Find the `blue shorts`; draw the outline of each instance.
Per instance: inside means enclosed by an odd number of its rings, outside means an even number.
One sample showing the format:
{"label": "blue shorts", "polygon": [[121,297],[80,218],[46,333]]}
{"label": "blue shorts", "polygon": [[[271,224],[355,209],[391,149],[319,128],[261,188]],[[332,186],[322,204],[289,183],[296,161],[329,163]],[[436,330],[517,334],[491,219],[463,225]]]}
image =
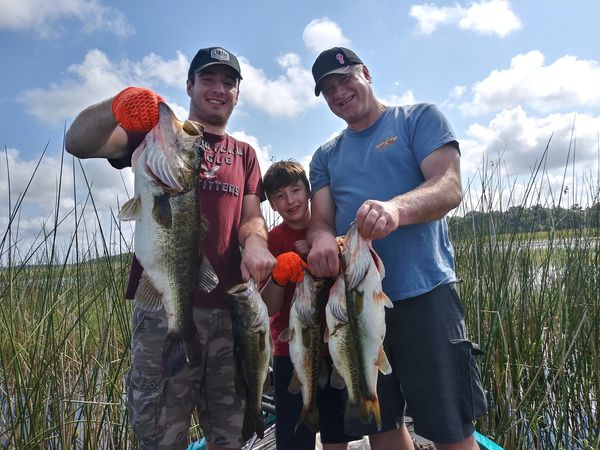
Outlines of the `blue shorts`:
{"label": "blue shorts", "polygon": [[[275,392],[276,424],[276,445],[278,449],[293,450],[313,450],[315,446],[315,433],[311,432],[306,425],[302,424],[295,432],[294,430],[302,409],[303,403],[301,394],[292,394],[287,391],[293,372],[293,365],[289,356],[273,356],[273,381]],[[362,438],[344,434],[344,422],[345,390],[339,390],[332,387],[328,381],[324,389],[317,392],[317,400],[319,412],[319,421],[321,442],[325,444],[349,442]],[[328,368],[332,365],[331,358],[325,357],[324,361]]]}
{"label": "blue shorts", "polygon": [[[463,306],[453,282],[440,286],[421,296],[394,302],[394,308],[386,310],[386,334],[384,344],[385,350],[392,367],[392,373],[386,376],[380,375],[378,379],[378,393],[382,414],[382,431],[386,431],[401,423],[406,404],[410,409],[416,433],[434,442],[447,443],[458,442],[470,436],[474,430],[472,422],[486,413],[487,404],[475,358],[480,352],[477,346],[466,338]],[[372,434],[377,432],[373,424],[360,430],[365,434]]]}

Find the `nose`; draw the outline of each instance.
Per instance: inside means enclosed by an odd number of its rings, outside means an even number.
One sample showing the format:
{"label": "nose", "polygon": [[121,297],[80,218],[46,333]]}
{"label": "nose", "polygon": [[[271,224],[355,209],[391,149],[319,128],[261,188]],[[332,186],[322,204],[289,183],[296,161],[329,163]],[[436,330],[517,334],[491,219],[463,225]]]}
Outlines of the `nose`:
{"label": "nose", "polygon": [[218,93],[224,93],[225,91],[225,87],[223,82],[221,81],[217,81],[213,84],[212,88],[213,92]]}

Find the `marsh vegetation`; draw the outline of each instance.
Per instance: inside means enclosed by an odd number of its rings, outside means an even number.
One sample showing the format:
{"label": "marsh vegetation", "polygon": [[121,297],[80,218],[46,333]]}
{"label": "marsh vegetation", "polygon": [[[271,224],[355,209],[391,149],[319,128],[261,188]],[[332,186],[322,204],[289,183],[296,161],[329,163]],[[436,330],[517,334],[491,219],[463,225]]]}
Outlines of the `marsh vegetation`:
{"label": "marsh vegetation", "polygon": [[[483,380],[490,402],[489,414],[477,423],[477,429],[508,449],[591,449],[600,447],[600,421],[597,402],[600,383],[600,262],[598,182],[585,187],[590,207],[578,209],[577,223],[562,228],[561,215],[546,220],[543,226],[528,214],[533,204],[552,211],[561,206],[559,197],[541,198],[543,173],[533,174],[520,207],[510,211],[497,200],[503,190],[496,173],[481,174],[480,186],[469,185],[465,187],[479,193],[468,200],[450,221],[470,337],[479,342],[485,353],[481,360]],[[136,448],[128,423],[124,382],[128,370],[131,304],[122,299],[130,261],[129,245],[114,218],[110,227],[83,222],[83,208],[94,211],[93,189],[78,200],[71,213],[76,228],[67,242],[56,238],[63,222],[58,215],[42,230],[34,245],[26,247],[19,238],[20,201],[10,205],[10,221],[0,243],[3,266],[0,273],[0,448],[57,449]],[[201,436],[197,426],[192,427],[192,440]],[[526,213],[529,221],[527,227],[523,226]],[[60,188],[57,194],[57,211],[60,200]]]}

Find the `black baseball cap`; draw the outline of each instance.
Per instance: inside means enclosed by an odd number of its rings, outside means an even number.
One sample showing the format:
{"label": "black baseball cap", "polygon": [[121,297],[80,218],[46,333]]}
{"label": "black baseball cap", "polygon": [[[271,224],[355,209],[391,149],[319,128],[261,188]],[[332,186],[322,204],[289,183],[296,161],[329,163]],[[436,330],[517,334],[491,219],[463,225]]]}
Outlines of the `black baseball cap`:
{"label": "black baseball cap", "polygon": [[235,71],[240,79],[242,79],[240,65],[235,55],[221,47],[211,47],[198,50],[190,65],[188,73],[188,79],[193,81],[195,73],[197,73],[209,66],[220,64],[229,66]]}
{"label": "black baseball cap", "polygon": [[315,83],[315,95],[319,96],[321,90],[318,83],[326,76],[332,74],[342,74],[347,73],[351,65],[363,64],[362,60],[351,50],[343,47],[334,47],[320,53],[312,67],[312,72]]}

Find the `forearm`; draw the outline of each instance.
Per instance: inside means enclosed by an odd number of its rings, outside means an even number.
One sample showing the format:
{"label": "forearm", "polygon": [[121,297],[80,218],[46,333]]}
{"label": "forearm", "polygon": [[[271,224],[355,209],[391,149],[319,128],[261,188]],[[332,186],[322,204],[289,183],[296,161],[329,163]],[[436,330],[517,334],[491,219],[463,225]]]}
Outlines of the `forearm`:
{"label": "forearm", "polygon": [[437,220],[443,217],[450,211],[458,206],[462,199],[460,182],[453,177],[447,176],[443,176],[437,179],[430,179],[414,190],[393,198],[390,202],[396,207],[398,216],[398,225],[401,226],[427,222]]}
{"label": "forearm", "polygon": [[276,314],[280,310],[283,303],[285,288],[276,284],[272,278],[269,278],[261,290],[261,296],[263,300],[267,306],[269,316]]}
{"label": "forearm", "polygon": [[68,152],[80,158],[106,157],[115,159],[125,157],[128,151],[126,133],[119,126],[112,112],[111,106],[113,97],[87,108],[78,115],[68,129],[65,140],[65,147]]}
{"label": "forearm", "polygon": [[267,247],[267,232],[266,225],[261,215],[257,217],[251,217],[244,220],[243,218],[238,233],[238,241],[242,247],[246,247],[249,239]]}
{"label": "forearm", "polygon": [[312,248],[315,241],[322,237],[333,236],[335,239],[336,233],[336,229],[325,220],[320,220],[313,217],[309,225],[306,236],[309,247]]}

